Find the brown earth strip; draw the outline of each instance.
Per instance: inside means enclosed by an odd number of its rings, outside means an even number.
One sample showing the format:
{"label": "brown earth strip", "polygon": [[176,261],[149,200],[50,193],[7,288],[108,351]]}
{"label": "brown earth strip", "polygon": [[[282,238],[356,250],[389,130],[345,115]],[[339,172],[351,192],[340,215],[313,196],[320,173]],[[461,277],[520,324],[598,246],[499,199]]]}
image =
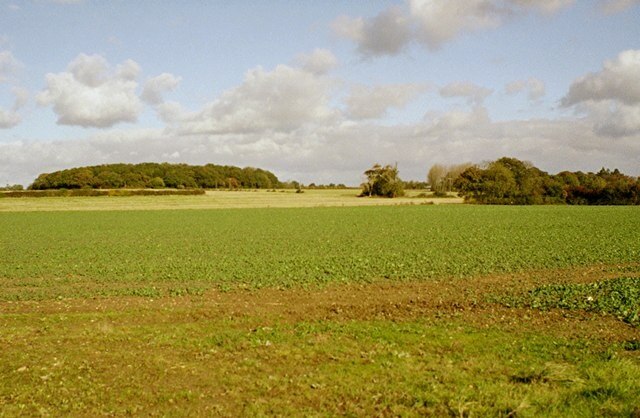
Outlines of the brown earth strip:
{"label": "brown earth strip", "polygon": [[478,327],[498,326],[504,328],[540,330],[554,335],[599,340],[603,342],[625,341],[640,338],[640,330],[607,315],[577,311],[517,309],[490,302],[490,295],[521,294],[540,285],[555,283],[584,283],[624,276],[640,277],[640,264],[620,265],[601,265],[560,270],[548,270],[511,274],[483,276],[465,279],[433,280],[421,282],[405,282],[339,285],[308,289],[264,289],[223,292],[212,290],[198,296],[150,298],[146,297],[120,297],[13,302],[0,302],[0,314],[28,314],[35,315],[112,313],[120,323],[183,323],[229,318],[246,318],[260,326],[278,323],[292,323],[323,320],[340,321],[363,320],[388,320],[399,321],[423,318],[436,320],[455,317]]}

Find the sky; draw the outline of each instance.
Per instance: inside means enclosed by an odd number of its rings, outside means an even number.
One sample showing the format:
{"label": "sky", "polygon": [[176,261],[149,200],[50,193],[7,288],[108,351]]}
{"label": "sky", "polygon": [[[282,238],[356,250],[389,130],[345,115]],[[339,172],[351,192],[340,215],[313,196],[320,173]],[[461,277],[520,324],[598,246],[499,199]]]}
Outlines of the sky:
{"label": "sky", "polygon": [[423,180],[433,164],[482,163],[506,156],[525,160],[550,173],[618,168],[627,175],[640,176],[640,0],[408,0],[352,1],[272,0],[268,1],[142,0],[0,0],[0,184],[30,184],[39,174],[73,167],[113,163],[159,162],[248,166],[272,170],[281,180],[359,185],[364,171],[376,163],[397,165],[403,180]]}

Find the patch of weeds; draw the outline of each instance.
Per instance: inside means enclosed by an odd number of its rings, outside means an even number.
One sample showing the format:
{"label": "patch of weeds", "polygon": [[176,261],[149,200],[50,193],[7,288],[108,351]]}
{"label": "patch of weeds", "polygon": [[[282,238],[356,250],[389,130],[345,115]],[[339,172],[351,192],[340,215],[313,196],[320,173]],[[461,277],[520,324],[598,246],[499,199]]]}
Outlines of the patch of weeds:
{"label": "patch of weeds", "polygon": [[173,297],[190,296],[202,296],[206,289],[198,287],[185,287],[183,288],[171,288],[168,290],[169,296]]}
{"label": "patch of weeds", "polygon": [[627,351],[640,351],[640,340],[627,340],[629,341],[625,341],[622,345],[622,348]]}
{"label": "patch of weeds", "polygon": [[581,397],[588,399],[602,401],[611,398],[615,398],[620,396],[618,392],[615,388],[607,387],[599,387],[594,389],[587,389],[583,390],[579,393]]}
{"label": "patch of weeds", "polygon": [[573,284],[545,285],[532,290],[525,295],[511,295],[494,299],[496,301],[508,307],[529,307],[543,310],[557,308],[571,310],[581,310],[611,314],[624,321],[636,327],[640,326],[640,277],[623,277],[614,279],[584,284]]}
{"label": "patch of weeds", "polygon": [[515,374],[511,376],[509,380],[514,383],[528,384],[543,383],[570,384],[578,384],[583,383],[583,379],[579,377],[578,373],[574,367],[564,364],[548,363],[540,370],[532,370]]}
{"label": "patch of weeds", "polygon": [[238,287],[230,283],[222,282],[224,283],[220,283],[216,286],[218,290],[219,291],[223,293],[227,293],[232,291],[236,289]]}
{"label": "patch of weeds", "polygon": [[129,296],[152,297],[156,298],[161,296],[160,290],[154,287],[143,287],[139,288],[129,289],[124,293]]}

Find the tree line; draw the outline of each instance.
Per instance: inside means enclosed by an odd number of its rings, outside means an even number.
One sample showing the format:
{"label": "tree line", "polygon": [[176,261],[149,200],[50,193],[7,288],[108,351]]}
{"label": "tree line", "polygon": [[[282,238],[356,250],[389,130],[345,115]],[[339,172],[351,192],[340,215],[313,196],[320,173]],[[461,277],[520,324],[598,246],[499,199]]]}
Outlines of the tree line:
{"label": "tree line", "polygon": [[612,171],[604,168],[596,173],[591,173],[563,171],[555,175],[551,175],[526,162],[513,158],[504,157],[483,166],[473,165],[468,167],[454,179],[452,186],[467,201],[486,204],[559,204],[586,205],[640,205],[640,179],[625,175],[617,169]]}
{"label": "tree line", "polygon": [[361,185],[362,191],[360,196],[370,196],[392,197],[403,196],[405,188],[419,188],[427,184],[435,196],[445,196],[450,192],[455,191],[469,203],[490,204],[515,204],[520,205],[543,204],[598,205],[640,205],[640,177],[633,177],[623,174],[617,169],[611,170],[603,168],[598,173],[591,173],[563,171],[554,175],[544,172],[529,162],[522,161],[515,158],[504,157],[495,161],[479,165],[468,163],[447,166],[439,164],[432,166],[427,175],[427,182],[405,182],[400,179],[397,166],[376,164],[364,172],[367,181]]}
{"label": "tree line", "polygon": [[264,189],[278,188],[288,185],[280,182],[273,172],[251,167],[241,168],[233,166],[209,164],[201,166],[182,164],[156,163],[142,163],[140,164],[111,164],[73,168],[39,175],[28,188],[32,190],[61,189],[118,189],[122,188],[135,189],[160,189],[165,188],[188,189],[212,189],[219,188],[234,189],[241,188]]}

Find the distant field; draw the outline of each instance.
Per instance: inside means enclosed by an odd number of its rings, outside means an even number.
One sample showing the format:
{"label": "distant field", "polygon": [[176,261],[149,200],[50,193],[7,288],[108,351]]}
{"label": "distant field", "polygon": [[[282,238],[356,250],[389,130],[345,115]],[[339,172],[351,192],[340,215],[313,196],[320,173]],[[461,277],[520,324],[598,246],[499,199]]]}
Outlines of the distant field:
{"label": "distant field", "polygon": [[46,211],[129,210],[203,209],[237,208],[296,207],[353,206],[407,205],[453,203],[462,203],[462,199],[457,197],[445,198],[417,197],[422,192],[408,191],[406,197],[392,199],[380,198],[358,198],[359,189],[347,189],[345,190],[307,190],[299,194],[292,190],[283,190],[271,191],[263,190],[209,191],[203,196],[137,196],[115,197],[74,197],[0,198],[0,211]]}
{"label": "distant field", "polygon": [[[221,196],[150,198],[150,205],[176,203],[172,210],[148,210],[134,198],[110,211],[81,210],[83,203],[48,201],[44,211],[7,211],[0,214],[0,416],[31,415],[166,415],[170,416],[237,415],[575,416],[596,415],[635,416],[640,413],[640,207],[505,207],[458,205],[223,209],[197,209],[196,199],[241,199],[253,193],[266,201],[280,192],[221,192]],[[311,206],[316,193],[283,195],[287,201],[302,197]]]}

